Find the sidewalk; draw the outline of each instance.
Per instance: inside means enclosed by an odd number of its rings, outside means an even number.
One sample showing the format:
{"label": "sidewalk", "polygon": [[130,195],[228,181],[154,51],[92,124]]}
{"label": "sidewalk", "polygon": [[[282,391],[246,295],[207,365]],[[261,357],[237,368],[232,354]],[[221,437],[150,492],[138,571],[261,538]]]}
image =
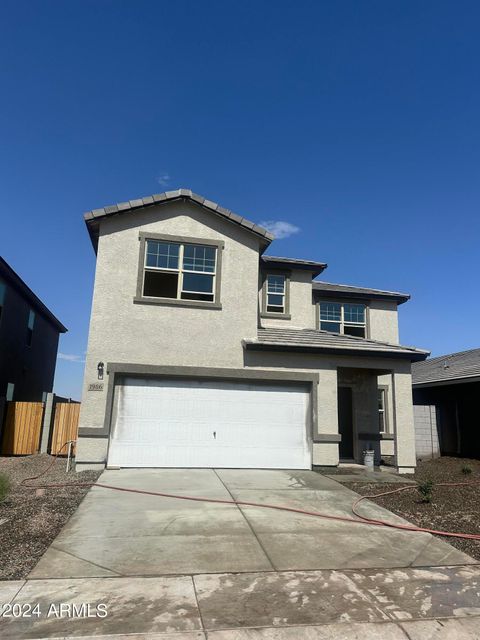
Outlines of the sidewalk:
{"label": "sidewalk", "polygon": [[[17,604],[16,610],[26,614],[29,604],[33,609],[38,603],[37,614],[26,617],[0,619],[0,637],[4,640],[83,637],[128,636],[130,640],[138,634],[149,640],[205,640],[323,640],[332,639],[351,640],[365,638],[369,640],[478,640],[480,636],[480,566],[471,565],[450,567],[336,571],[265,572],[234,574],[206,574],[183,576],[135,578],[131,577],[31,580],[0,583],[0,602]],[[101,605],[106,605],[107,613],[103,618]]]}
{"label": "sidewalk", "polygon": [[272,627],[257,629],[252,628],[204,632],[175,632],[171,633],[95,636],[66,636],[58,640],[127,640],[477,640],[480,636],[480,617],[469,617],[467,618],[444,619],[398,623],[369,623],[324,625],[320,626]]}

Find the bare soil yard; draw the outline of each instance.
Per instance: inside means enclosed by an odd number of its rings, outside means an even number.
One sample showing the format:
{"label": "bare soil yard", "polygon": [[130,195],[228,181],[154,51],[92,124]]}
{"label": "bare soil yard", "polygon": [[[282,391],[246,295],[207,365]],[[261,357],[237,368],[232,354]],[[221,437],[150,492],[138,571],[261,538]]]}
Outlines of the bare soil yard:
{"label": "bare soil yard", "polygon": [[[395,494],[373,499],[378,504],[419,526],[460,533],[480,533],[480,485],[457,487],[439,487],[436,483],[453,482],[480,482],[480,461],[476,460],[450,457],[444,457],[433,460],[420,461],[414,475],[404,476],[421,484],[429,480],[433,482],[432,499],[431,503],[424,503],[417,488]],[[377,484],[361,482],[343,483],[361,495],[372,495],[399,488],[402,484]],[[442,538],[457,548],[480,561],[480,542],[453,538]],[[467,469],[471,469],[471,473],[464,473]]]}
{"label": "bare soil yard", "polygon": [[[68,487],[60,489],[48,489],[38,492],[20,484],[24,479],[42,473],[52,461],[52,457],[46,454],[28,456],[0,458],[0,473],[8,477],[10,484],[10,490],[4,501],[0,503],[0,580],[25,578],[35,565],[64,525],[77,508],[89,487]],[[58,457],[53,466],[46,475],[30,484],[44,484],[68,482],[75,483],[95,482],[100,472],[85,471],[80,473],[73,471],[66,473],[66,460]]]}

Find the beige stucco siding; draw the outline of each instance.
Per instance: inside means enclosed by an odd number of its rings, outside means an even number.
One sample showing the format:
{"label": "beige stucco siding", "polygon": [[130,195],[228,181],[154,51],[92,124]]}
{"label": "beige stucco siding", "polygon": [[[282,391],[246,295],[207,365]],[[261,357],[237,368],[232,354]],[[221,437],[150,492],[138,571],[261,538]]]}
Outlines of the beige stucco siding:
{"label": "beige stucco siding", "polygon": [[[97,362],[122,362],[148,364],[235,367],[241,368],[243,364],[242,339],[255,337],[257,332],[258,300],[256,287],[248,284],[258,282],[259,241],[247,231],[211,214],[192,204],[172,203],[131,214],[106,219],[101,223],[97,260],[80,424],[80,428],[98,428],[103,426],[106,391],[88,391],[88,384],[97,381]],[[225,246],[222,253],[220,301],[222,310],[158,305],[134,304],[133,300],[136,295],[141,231],[187,237],[223,241]]]}
{"label": "beige stucco siding", "polygon": [[386,301],[372,300],[368,306],[368,315],[369,337],[375,340],[397,344],[399,343],[398,318],[397,304],[394,302]]}

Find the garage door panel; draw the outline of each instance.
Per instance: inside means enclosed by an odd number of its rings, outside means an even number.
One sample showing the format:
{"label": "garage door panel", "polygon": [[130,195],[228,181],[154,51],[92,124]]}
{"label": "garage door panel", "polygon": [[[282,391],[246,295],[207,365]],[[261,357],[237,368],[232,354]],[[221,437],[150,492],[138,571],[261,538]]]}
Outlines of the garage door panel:
{"label": "garage door panel", "polygon": [[109,464],[113,466],[156,467],[233,467],[256,468],[311,468],[311,458],[307,435],[309,408],[309,389],[297,386],[207,381],[152,379],[147,380],[127,379],[115,389],[115,421],[113,426],[109,454]]}

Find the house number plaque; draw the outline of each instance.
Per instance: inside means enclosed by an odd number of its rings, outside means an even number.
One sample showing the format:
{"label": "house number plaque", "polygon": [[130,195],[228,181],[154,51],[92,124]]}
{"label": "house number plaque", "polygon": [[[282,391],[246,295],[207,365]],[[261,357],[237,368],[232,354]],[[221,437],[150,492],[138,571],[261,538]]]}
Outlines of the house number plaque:
{"label": "house number plaque", "polygon": [[90,383],[88,389],[88,391],[103,391],[104,387],[104,383],[100,383]]}

